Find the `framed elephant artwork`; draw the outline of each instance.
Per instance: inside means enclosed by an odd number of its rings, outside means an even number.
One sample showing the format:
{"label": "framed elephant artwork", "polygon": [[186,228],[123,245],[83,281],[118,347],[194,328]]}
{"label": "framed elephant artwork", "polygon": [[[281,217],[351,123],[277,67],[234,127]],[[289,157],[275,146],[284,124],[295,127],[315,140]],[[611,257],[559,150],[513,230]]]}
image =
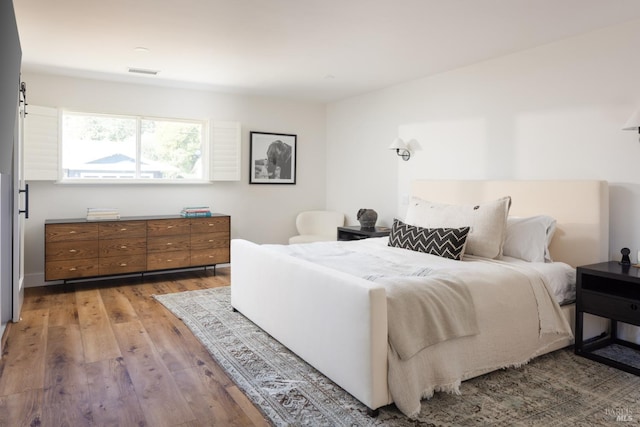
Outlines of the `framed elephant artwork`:
{"label": "framed elephant artwork", "polygon": [[250,184],[295,184],[296,180],[296,144],[297,136],[292,134],[287,134],[258,132],[250,131]]}

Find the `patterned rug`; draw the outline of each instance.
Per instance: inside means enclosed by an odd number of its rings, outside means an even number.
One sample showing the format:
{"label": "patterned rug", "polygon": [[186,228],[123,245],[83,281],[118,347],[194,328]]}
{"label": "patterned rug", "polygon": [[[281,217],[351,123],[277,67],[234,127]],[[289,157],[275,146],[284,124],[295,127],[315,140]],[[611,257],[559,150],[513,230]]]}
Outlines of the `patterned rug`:
{"label": "patterned rug", "polygon": [[460,395],[437,393],[432,399],[423,401],[421,412],[416,420],[408,419],[392,405],[382,408],[377,418],[368,417],[365,406],[288,350],[230,307],[230,287],[218,288],[154,296],[186,324],[237,384],[274,425],[279,426],[443,426],[602,426],[636,424],[640,421],[640,377],[576,356],[569,350],[560,350],[538,358],[521,368],[502,370],[463,382]]}

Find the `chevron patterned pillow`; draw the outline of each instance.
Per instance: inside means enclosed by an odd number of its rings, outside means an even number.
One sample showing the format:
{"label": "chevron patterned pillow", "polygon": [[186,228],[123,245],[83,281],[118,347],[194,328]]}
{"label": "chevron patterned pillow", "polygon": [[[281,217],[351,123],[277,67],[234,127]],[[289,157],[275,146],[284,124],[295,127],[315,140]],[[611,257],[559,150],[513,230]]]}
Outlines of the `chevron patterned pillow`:
{"label": "chevron patterned pillow", "polygon": [[398,219],[394,219],[389,238],[389,246],[402,248],[430,254],[455,260],[461,260],[463,255],[470,227],[452,228],[424,228],[406,224]]}

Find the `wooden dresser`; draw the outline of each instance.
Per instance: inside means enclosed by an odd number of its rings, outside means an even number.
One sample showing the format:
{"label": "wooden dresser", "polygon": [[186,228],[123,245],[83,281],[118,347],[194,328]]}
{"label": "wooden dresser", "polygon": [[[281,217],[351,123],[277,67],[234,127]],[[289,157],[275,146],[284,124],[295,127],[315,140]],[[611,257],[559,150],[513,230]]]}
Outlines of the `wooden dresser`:
{"label": "wooden dresser", "polygon": [[208,266],[230,262],[230,216],[221,214],[214,214],[210,217],[198,218],[185,218],[177,216],[130,217],[115,221],[88,221],[81,219],[45,220],[45,281],[78,279],[91,277],[146,272],[173,269]]}

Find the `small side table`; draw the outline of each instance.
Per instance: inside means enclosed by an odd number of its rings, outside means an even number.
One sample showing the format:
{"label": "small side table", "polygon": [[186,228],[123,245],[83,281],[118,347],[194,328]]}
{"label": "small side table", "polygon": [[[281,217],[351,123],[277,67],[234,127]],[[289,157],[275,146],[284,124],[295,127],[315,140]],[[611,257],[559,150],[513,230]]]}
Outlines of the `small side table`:
{"label": "small side table", "polygon": [[[623,340],[617,336],[617,321],[640,326],[640,269],[633,266],[624,266],[615,261],[582,266],[577,267],[575,353],[591,359],[640,376],[640,345]],[[610,319],[611,329],[608,336],[598,337],[587,342],[583,341],[583,313],[589,313],[593,315]],[[599,350],[615,344],[627,350],[623,358],[618,355],[614,358],[604,357]]]}
{"label": "small side table", "polygon": [[391,228],[385,227],[363,228],[359,226],[346,226],[342,227],[337,227],[337,240],[340,241],[361,240],[373,237],[384,237],[390,235]]}

